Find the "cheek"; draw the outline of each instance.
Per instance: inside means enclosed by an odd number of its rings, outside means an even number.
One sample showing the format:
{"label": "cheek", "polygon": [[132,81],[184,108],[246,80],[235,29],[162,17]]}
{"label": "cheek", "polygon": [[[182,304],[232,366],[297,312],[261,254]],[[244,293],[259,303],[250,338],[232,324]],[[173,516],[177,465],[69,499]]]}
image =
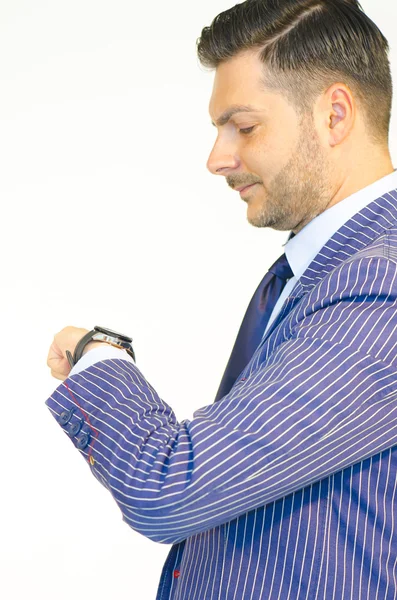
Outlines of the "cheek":
{"label": "cheek", "polygon": [[280,134],[267,139],[266,143],[267,144],[258,149],[258,154],[262,167],[266,174],[269,175],[268,179],[272,179],[276,176],[292,162],[294,162],[294,158],[300,151],[297,142],[294,137],[289,136]]}
{"label": "cheek", "polygon": [[245,157],[246,167],[249,172],[257,175],[265,182],[271,180],[277,171],[282,160],[282,152],[276,142],[267,138],[253,141],[249,148],[246,147]]}
{"label": "cheek", "polygon": [[290,155],[291,151],[291,139],[281,130],[276,134],[270,137],[267,144],[267,147],[269,155],[274,161],[279,163],[285,157]]}

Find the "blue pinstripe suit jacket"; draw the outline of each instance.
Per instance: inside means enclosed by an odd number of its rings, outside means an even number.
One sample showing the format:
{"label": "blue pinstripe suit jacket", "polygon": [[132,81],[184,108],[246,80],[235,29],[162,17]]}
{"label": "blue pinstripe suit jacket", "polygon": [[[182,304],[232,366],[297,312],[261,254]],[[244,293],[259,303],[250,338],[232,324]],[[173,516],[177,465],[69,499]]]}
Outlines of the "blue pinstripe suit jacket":
{"label": "blue pinstripe suit jacket", "polygon": [[46,403],[100,482],[111,492],[128,526],[156,542],[172,545],[160,579],[157,600],[354,600],[397,599],[396,477],[397,454],[397,190],[392,190],[360,211],[335,233],[308,267],[231,391],[218,402],[209,403],[195,412],[192,420],[180,421],[135,365],[118,358],[101,361],[62,382]]}

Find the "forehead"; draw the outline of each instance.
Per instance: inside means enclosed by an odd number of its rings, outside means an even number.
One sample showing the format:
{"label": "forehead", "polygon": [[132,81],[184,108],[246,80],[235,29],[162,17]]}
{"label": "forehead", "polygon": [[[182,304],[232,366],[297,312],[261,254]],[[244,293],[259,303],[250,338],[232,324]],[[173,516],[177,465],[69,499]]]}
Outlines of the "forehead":
{"label": "forehead", "polygon": [[229,60],[222,63],[216,69],[212,93],[209,105],[209,113],[213,121],[217,121],[220,116],[227,110],[234,106],[251,106],[256,107],[261,110],[271,109],[274,102],[280,101],[280,96],[265,90],[263,84],[265,76],[264,66],[258,58],[257,53],[245,52],[238,55]]}

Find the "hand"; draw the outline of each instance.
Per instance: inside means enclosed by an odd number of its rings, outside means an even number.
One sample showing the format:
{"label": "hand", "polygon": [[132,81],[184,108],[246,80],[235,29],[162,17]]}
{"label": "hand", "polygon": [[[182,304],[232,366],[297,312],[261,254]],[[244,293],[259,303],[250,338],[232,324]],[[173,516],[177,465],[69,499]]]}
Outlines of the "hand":
{"label": "hand", "polygon": [[[54,336],[54,340],[50,347],[47,359],[47,364],[51,371],[51,375],[55,378],[63,381],[67,378],[70,372],[71,368],[66,355],[66,350],[69,350],[73,356],[77,343],[91,330],[69,326],[63,329]],[[84,350],[83,354],[85,354],[88,349],[91,349],[104,342],[90,342]]]}

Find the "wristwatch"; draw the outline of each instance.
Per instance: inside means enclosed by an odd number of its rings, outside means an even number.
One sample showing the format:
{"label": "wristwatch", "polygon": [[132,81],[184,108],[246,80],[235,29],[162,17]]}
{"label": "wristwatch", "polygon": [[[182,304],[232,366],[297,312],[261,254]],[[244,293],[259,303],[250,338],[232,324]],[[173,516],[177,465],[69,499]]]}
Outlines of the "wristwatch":
{"label": "wristwatch", "polygon": [[106,342],[113,346],[126,350],[126,351],[133,359],[136,363],[135,353],[131,344],[132,338],[109,329],[99,326],[95,326],[93,330],[90,331],[85,335],[81,339],[78,343],[72,356],[71,352],[67,350],[66,354],[70,365],[73,369],[74,366],[82,356],[84,348],[89,342],[94,341]]}

